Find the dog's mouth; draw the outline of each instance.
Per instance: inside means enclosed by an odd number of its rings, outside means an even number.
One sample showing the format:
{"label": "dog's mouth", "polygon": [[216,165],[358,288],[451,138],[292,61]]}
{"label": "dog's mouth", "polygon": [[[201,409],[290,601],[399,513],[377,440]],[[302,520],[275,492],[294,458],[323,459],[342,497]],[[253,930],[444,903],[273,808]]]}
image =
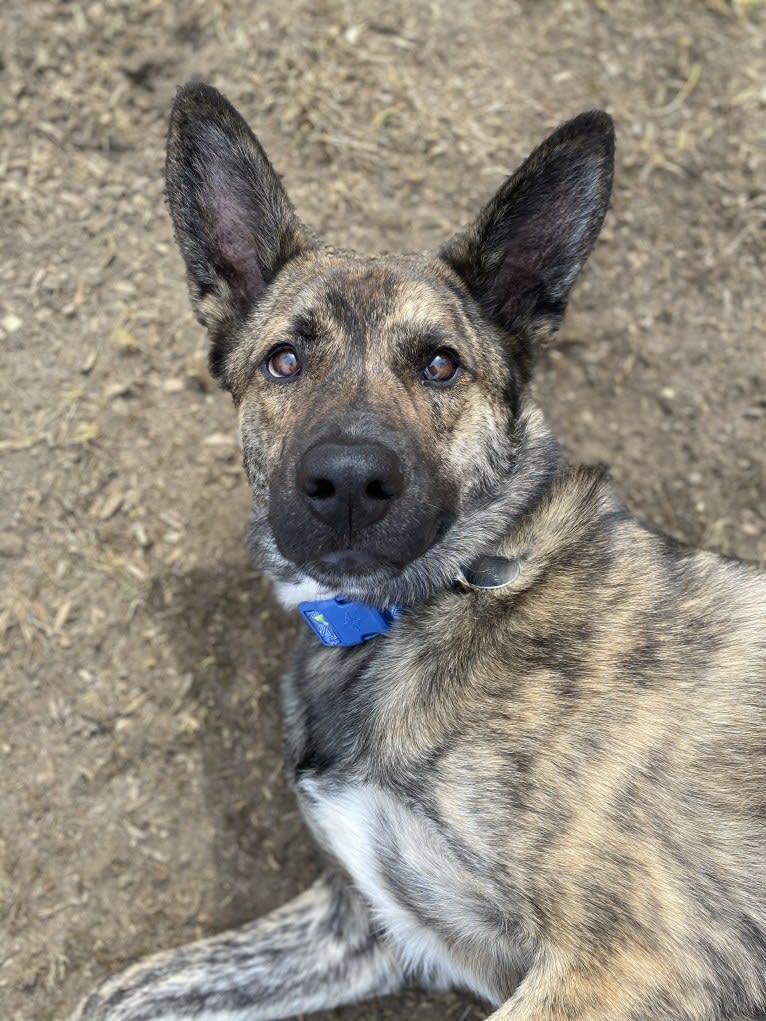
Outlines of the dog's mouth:
{"label": "dog's mouth", "polygon": [[375,548],[366,547],[361,543],[344,541],[325,545],[317,541],[312,549],[306,550],[304,542],[291,544],[290,535],[275,530],[276,545],[281,555],[304,575],[318,583],[324,588],[346,594],[351,591],[358,593],[369,584],[376,586],[396,577],[421,551],[399,550],[394,542],[383,544],[385,553]]}
{"label": "dog's mouth", "polygon": [[353,591],[358,592],[364,589],[367,583],[377,585],[397,576],[406,566],[408,562],[400,562],[384,555],[366,550],[350,547],[330,551],[317,556],[298,565],[301,572],[328,588],[342,592]]}
{"label": "dog's mouth", "polygon": [[396,557],[393,540],[383,554],[377,550],[352,546],[338,548],[325,551],[298,564],[300,570],[324,586],[341,591],[353,591],[357,593],[364,591],[366,584],[377,586],[398,576],[411,563],[442,538],[449,528],[452,518],[446,514],[435,521],[427,534],[414,550],[408,549],[406,555]]}
{"label": "dog's mouth", "polygon": [[383,556],[364,550],[348,548],[326,553],[317,559],[316,563],[320,568],[331,572],[338,571],[348,574],[364,574],[388,568],[397,568],[395,564]]}

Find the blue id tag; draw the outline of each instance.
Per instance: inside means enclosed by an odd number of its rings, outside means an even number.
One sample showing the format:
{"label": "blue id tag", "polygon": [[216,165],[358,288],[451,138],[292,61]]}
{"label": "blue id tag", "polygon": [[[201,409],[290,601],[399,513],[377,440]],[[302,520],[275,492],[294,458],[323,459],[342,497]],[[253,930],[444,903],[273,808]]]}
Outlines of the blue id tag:
{"label": "blue id tag", "polygon": [[345,647],[358,645],[390,630],[394,620],[401,616],[403,612],[402,608],[394,607],[381,611],[343,596],[337,596],[331,599],[300,603],[299,609],[304,618],[322,643],[327,646],[340,646]]}

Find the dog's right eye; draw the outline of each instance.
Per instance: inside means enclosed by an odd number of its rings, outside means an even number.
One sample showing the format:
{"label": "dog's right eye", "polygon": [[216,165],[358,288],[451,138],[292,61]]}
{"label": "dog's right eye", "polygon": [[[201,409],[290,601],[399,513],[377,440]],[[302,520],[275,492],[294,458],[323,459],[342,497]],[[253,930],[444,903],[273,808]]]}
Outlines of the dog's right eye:
{"label": "dog's right eye", "polygon": [[460,367],[457,355],[447,348],[438,350],[431,355],[430,359],[422,371],[421,376],[425,383],[438,384],[450,384],[458,374]]}
{"label": "dog's right eye", "polygon": [[302,366],[295,348],[288,345],[283,345],[272,352],[268,357],[265,363],[267,374],[271,377],[277,379],[292,379],[300,375]]}

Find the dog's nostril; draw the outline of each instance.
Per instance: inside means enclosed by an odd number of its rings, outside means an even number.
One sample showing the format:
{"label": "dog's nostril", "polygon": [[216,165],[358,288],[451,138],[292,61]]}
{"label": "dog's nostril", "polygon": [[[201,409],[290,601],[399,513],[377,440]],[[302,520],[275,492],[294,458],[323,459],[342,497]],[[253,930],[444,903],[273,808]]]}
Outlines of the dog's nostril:
{"label": "dog's nostril", "polygon": [[365,489],[365,494],[369,499],[383,501],[392,499],[396,494],[383,480],[375,479],[368,483]]}
{"label": "dog's nostril", "polygon": [[308,478],[304,484],[304,490],[307,496],[312,499],[321,500],[332,498],[336,492],[334,484],[328,479],[324,478]]}

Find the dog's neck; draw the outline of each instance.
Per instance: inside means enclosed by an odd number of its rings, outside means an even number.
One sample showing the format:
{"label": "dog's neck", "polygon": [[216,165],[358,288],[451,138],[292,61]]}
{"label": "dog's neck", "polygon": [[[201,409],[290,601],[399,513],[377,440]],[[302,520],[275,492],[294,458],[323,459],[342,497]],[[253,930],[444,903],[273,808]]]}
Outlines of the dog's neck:
{"label": "dog's neck", "polygon": [[512,588],[516,593],[533,587],[544,575],[548,575],[560,565],[592,555],[599,543],[599,534],[608,537],[611,528],[605,527],[607,518],[612,525],[616,518],[632,519],[610,487],[608,472],[603,466],[570,466],[560,473],[531,512],[515,525],[496,546],[497,555],[516,559],[520,566],[520,575]]}

